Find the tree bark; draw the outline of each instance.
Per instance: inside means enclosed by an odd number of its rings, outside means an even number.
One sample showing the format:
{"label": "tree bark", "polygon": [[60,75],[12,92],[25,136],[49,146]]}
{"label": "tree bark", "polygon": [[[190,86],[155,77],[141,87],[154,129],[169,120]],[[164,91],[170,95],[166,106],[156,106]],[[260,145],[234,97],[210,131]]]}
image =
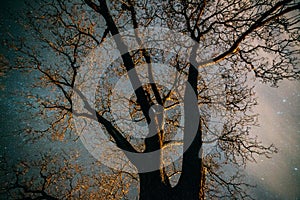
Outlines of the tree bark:
{"label": "tree bark", "polygon": [[157,170],[152,172],[141,173],[139,174],[140,182],[140,190],[139,199],[142,200],[162,200],[171,199],[170,196],[172,187],[168,186],[163,182],[161,177],[160,170]]}
{"label": "tree bark", "polygon": [[[172,187],[165,184],[160,178],[160,171],[153,171],[155,172],[139,173],[140,183],[140,189],[139,200],[195,200],[204,199],[204,195],[203,186],[204,180],[199,180],[202,179],[198,177],[185,182],[172,188]],[[194,176],[193,172],[185,172],[187,176],[191,177]],[[200,168],[199,173],[203,174]]]}

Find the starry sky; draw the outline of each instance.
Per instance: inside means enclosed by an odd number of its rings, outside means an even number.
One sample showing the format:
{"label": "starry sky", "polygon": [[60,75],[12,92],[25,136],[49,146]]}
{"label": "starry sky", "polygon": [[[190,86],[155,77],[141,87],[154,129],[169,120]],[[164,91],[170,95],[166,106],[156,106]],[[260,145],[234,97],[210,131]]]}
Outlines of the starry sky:
{"label": "starry sky", "polygon": [[300,86],[299,82],[283,81],[279,86],[279,88],[272,88],[266,85],[258,83],[256,89],[259,104],[255,110],[260,114],[259,119],[260,127],[255,127],[252,132],[252,134],[257,135],[265,144],[269,144],[273,143],[278,148],[279,152],[273,155],[271,159],[259,158],[257,159],[257,163],[250,163],[247,168],[250,177],[254,178],[255,182],[257,182],[258,186],[255,192],[260,198],[285,199],[300,199],[300,190],[299,192],[300,180],[299,168],[300,162],[299,158],[300,130],[300,125],[299,121],[300,117]]}
{"label": "starry sky", "polygon": [[[253,128],[252,134],[257,135],[264,144],[269,144],[274,143],[279,150],[277,154],[273,155],[272,159],[258,158],[256,163],[249,163],[246,170],[249,178],[257,187],[252,192],[257,199],[300,199],[300,161],[299,157],[300,145],[300,83],[296,82],[284,81],[280,83],[278,88],[273,88],[267,85],[262,84],[256,81],[256,90],[259,105],[256,107],[256,111],[260,114],[259,121],[260,126]],[[10,154],[15,156],[15,158],[21,156],[24,151],[29,152],[36,150],[41,147],[30,147],[23,144],[23,139],[15,132],[18,127],[23,127],[35,120],[30,119],[24,110],[22,112],[22,102],[25,100],[19,95],[22,91],[26,91],[33,82],[30,74],[23,74],[17,71],[10,71],[4,77],[0,77],[0,114],[0,131],[1,136],[0,149],[1,157],[5,154]],[[21,0],[15,0],[7,1],[1,0],[0,22],[1,36],[1,40],[7,36],[7,29],[11,30],[13,34],[22,34],[20,28],[9,14],[10,11],[15,14],[19,13],[24,5]],[[6,51],[1,42],[0,53],[10,61],[13,56],[12,52]]]}

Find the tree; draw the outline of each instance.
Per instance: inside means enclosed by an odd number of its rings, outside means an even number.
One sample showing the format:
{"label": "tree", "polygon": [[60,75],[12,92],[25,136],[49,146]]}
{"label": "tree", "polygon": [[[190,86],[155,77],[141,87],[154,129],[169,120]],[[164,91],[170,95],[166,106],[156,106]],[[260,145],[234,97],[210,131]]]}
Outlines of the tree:
{"label": "tree", "polygon": [[[3,55],[0,55],[0,77],[5,76],[6,71],[8,71],[9,62],[7,60]],[[2,90],[4,86],[1,84],[0,86],[0,90]]]}
{"label": "tree", "polygon": [[[38,86],[44,88],[53,88],[55,92],[46,99],[37,98],[41,109],[49,121],[49,126],[38,134],[52,132],[53,139],[61,139],[74,128],[71,122],[73,115],[80,115],[74,108],[74,96],[79,99],[90,115],[84,115],[102,125],[110,139],[127,157],[136,168],[138,173],[140,199],[190,199],[219,198],[250,198],[243,188],[249,184],[242,182],[239,167],[245,166],[246,162],[255,160],[255,155],[264,155],[268,157],[277,149],[272,145],[265,147],[249,134],[251,126],[256,125],[256,115],[250,111],[256,104],[253,88],[249,83],[251,75],[274,86],[282,79],[299,80],[299,2],[291,0],[275,1],[181,1],[177,0],[157,1],[107,1],[103,0],[65,1],[41,1],[29,5],[28,17],[25,21],[37,42],[16,41],[12,46],[24,56],[19,59],[20,65],[39,71],[43,77]],[[76,87],[76,82],[84,74],[79,74],[89,53],[108,40],[109,35],[121,53],[120,58],[105,69],[96,94],[97,105],[90,105],[83,94]],[[130,52],[122,33],[127,30],[154,26],[164,28],[190,37],[194,42],[188,46],[190,52],[184,60],[172,49],[164,50],[152,48],[143,48],[142,38],[144,33],[134,31],[132,37],[142,48]],[[120,130],[119,124],[114,120],[111,108],[112,89],[120,77],[128,73],[131,85],[135,88],[133,96],[128,99],[131,123],[147,124],[148,132],[143,140],[136,139],[129,130]],[[178,72],[175,76],[172,89],[153,83],[153,65],[157,62],[166,63]],[[165,165],[164,149],[173,142],[181,143],[183,151],[181,158],[171,162],[171,165]],[[158,155],[144,161],[155,166],[156,170],[148,171],[142,170],[132,153],[141,155],[158,150]],[[136,67],[144,63],[148,70],[149,84],[142,85]],[[183,97],[184,113],[178,107],[180,100],[178,93],[183,87],[184,93]],[[174,132],[180,129],[183,134],[182,141],[173,141]],[[203,152],[206,145],[214,144],[209,154]],[[193,133],[192,128],[196,122],[197,127],[190,145],[188,141]],[[237,168],[225,173],[222,171],[228,166]],[[174,155],[177,151],[170,146],[169,152]],[[184,127],[180,123],[181,115],[184,119]],[[122,178],[126,172],[118,171]],[[196,97],[196,101],[190,100],[191,95]]]}

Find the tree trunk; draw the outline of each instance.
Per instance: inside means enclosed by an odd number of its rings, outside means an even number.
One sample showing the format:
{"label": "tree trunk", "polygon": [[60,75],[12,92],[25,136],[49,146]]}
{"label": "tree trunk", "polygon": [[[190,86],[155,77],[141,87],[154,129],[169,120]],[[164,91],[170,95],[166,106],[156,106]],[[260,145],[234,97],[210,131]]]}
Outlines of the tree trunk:
{"label": "tree trunk", "polygon": [[204,181],[205,175],[202,168],[198,166],[199,174],[195,175],[192,170],[184,172],[186,177],[190,177],[190,179],[184,179],[184,181],[179,182],[176,186],[172,188],[171,186],[162,181],[159,170],[153,172],[141,173],[139,174],[140,182],[140,189],[139,200],[195,200],[204,199]]}
{"label": "tree trunk", "polygon": [[171,198],[170,197],[172,188],[165,183],[162,179],[160,174],[160,170],[158,170],[151,172],[141,173],[139,174],[140,182],[140,189],[139,200],[160,200],[173,199]]}

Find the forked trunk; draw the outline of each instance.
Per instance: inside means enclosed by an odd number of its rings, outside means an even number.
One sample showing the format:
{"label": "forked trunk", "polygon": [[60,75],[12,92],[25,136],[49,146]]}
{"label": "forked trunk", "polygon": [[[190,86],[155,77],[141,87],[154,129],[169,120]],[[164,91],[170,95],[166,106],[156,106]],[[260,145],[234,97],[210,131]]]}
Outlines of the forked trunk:
{"label": "forked trunk", "polygon": [[158,171],[142,173],[139,174],[140,184],[140,189],[139,200],[160,200],[173,199],[171,198],[170,197],[172,188],[164,183],[161,178],[159,169]]}
{"label": "forked trunk", "polygon": [[[176,186],[172,188],[171,186],[166,184],[161,178],[159,171],[144,173],[139,174],[140,182],[140,191],[139,200],[200,200],[204,199],[204,183],[205,175],[200,166],[199,171],[196,176],[191,169],[191,171],[184,172],[183,177],[190,177],[187,179],[181,179]],[[193,169],[196,170],[196,168]]]}

